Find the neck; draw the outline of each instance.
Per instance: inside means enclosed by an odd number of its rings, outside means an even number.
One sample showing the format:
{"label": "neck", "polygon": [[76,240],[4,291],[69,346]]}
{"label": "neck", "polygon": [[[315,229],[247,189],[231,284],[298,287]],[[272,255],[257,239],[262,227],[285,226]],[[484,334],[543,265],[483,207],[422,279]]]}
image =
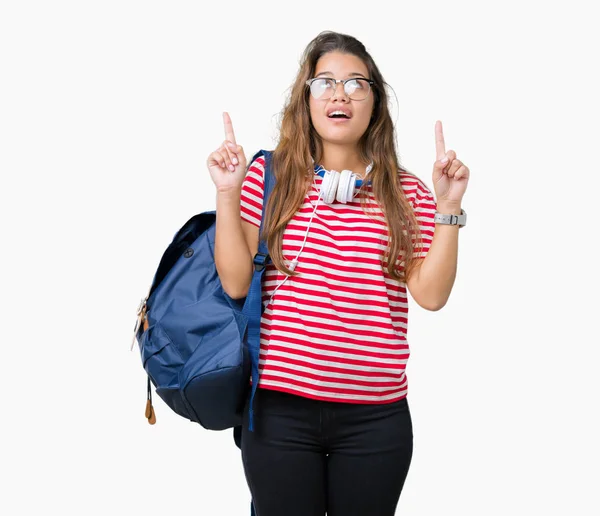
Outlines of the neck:
{"label": "neck", "polygon": [[365,178],[365,170],[369,163],[366,163],[361,160],[357,149],[355,145],[350,146],[338,145],[323,142],[323,156],[320,164],[327,170],[335,170],[340,171],[344,169],[350,170],[361,178]]}

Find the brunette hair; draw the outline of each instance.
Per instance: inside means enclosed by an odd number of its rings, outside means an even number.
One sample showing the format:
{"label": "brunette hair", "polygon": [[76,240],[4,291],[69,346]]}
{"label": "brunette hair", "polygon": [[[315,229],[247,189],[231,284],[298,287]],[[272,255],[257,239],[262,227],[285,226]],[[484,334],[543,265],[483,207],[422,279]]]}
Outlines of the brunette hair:
{"label": "brunette hair", "polygon": [[[399,172],[409,173],[398,162],[395,145],[395,131],[388,107],[388,98],[383,77],[364,45],[352,36],[329,31],[321,33],[308,44],[301,58],[299,70],[281,114],[280,137],[272,156],[272,169],[277,181],[266,206],[263,233],[273,264],[282,272],[292,276],[297,274],[286,266],[282,250],[283,234],[287,224],[302,204],[307,190],[307,178],[310,182],[314,173],[313,157],[318,164],[322,157],[322,141],[311,122],[309,104],[309,89],[305,82],[314,76],[318,60],[322,55],[335,51],[356,56],[365,63],[370,79],[374,81],[371,92],[374,96],[373,114],[369,126],[358,143],[360,157],[365,162],[373,161],[373,167],[369,174],[374,198],[384,214],[388,230],[388,245],[382,264],[386,261],[389,276],[398,281],[406,281],[420,260],[415,259],[413,245],[421,245],[422,237],[415,214],[402,189]],[[360,190],[361,205],[367,214],[366,180]],[[401,267],[396,266],[399,259]]]}

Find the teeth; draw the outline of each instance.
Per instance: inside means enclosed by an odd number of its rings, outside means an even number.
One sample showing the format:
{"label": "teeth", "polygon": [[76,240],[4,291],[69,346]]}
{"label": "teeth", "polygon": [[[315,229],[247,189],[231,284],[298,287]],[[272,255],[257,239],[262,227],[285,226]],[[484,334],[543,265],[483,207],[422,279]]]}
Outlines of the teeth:
{"label": "teeth", "polygon": [[341,111],[338,110],[333,112],[328,115],[330,117],[337,114],[344,115],[348,117],[349,117],[345,112]]}

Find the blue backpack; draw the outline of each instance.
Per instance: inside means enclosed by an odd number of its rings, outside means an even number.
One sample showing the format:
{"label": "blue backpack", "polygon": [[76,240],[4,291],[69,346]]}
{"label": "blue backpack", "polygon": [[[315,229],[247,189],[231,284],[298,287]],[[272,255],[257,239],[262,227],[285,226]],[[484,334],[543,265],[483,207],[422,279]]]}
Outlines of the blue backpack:
{"label": "blue backpack", "polygon": [[[155,386],[157,395],[177,414],[210,430],[234,429],[234,441],[241,448],[241,427],[244,407],[250,387],[249,378],[253,377],[249,411],[249,429],[254,430],[252,403],[258,382],[258,372],[260,321],[264,308],[261,300],[261,282],[269,257],[265,242],[260,239],[258,252],[254,258],[254,272],[249,292],[244,299],[234,300],[223,290],[214,261],[214,249],[216,222],[216,210],[196,214],[178,231],[161,258],[148,294],[140,303],[134,334],[139,346],[142,363],[148,377],[146,415],[151,425],[156,421],[152,404],[151,383]],[[264,192],[264,208],[274,185],[274,178],[270,168],[272,151],[259,150],[249,163],[262,155],[265,159]],[[262,237],[262,220],[259,233]]]}

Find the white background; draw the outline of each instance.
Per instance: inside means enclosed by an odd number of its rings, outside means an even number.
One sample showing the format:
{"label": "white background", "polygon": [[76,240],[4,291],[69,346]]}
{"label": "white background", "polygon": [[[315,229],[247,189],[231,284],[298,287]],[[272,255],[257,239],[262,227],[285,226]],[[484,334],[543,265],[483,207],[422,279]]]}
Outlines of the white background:
{"label": "white background", "polygon": [[598,56],[600,37],[591,2],[335,2],[236,2],[77,1],[3,1],[0,10],[0,140],[2,265],[1,484],[0,512],[11,515],[190,514],[248,515],[250,497],[231,432],[210,432],[176,415],[155,395],[157,425],[149,426],[144,417],[146,379],[137,349],[129,350],[136,309],[174,232],[193,214],[215,208],[215,190],[204,163],[223,138],[222,111],[228,111],[247,156],[275,146],[277,120],[306,44],[324,29],[352,34],[364,43],[397,95],[393,105],[401,163],[432,187],[435,120],[442,120],[447,144],[472,171],[464,202],[469,224],[460,231],[458,276],[449,302],[440,312],[427,312],[411,301],[409,391],[415,436],[414,458],[396,514],[406,515],[600,515],[599,387],[598,210],[600,155]]}

